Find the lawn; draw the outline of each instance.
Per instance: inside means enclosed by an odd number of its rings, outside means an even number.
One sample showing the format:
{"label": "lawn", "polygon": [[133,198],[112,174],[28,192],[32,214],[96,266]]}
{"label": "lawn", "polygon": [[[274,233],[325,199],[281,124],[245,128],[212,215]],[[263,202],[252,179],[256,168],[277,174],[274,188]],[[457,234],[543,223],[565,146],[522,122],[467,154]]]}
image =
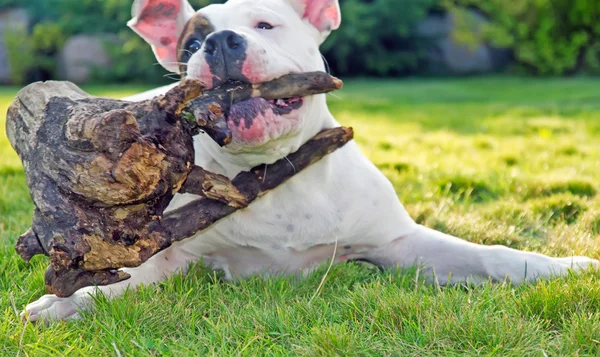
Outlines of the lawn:
{"label": "lawn", "polygon": [[[85,313],[82,321],[57,324],[47,328],[22,324],[17,315],[24,305],[43,294],[43,274],[47,259],[39,256],[27,265],[12,251],[15,239],[29,227],[32,210],[20,164],[4,135],[4,120],[0,118],[0,332],[0,356],[57,356],[242,355],[371,356],[482,355],[515,356],[600,355],[600,274],[595,272],[523,286],[489,285],[474,288],[429,286],[420,281],[414,271],[384,272],[356,263],[337,266],[327,276],[323,289],[316,295],[325,268],[300,281],[290,278],[263,280],[258,278],[234,284],[220,282],[198,263],[186,279],[178,276],[156,287],[144,287],[110,303],[99,297],[96,311]],[[451,80],[349,81],[342,92],[330,97],[331,109],[343,125],[354,126],[360,146],[392,182],[411,215],[419,222],[478,243],[498,244],[560,256],[576,254],[600,258],[600,80],[580,79],[525,80],[511,77]],[[116,96],[138,89],[116,87],[88,88],[92,93]],[[4,113],[16,89],[0,89],[0,109]]]}

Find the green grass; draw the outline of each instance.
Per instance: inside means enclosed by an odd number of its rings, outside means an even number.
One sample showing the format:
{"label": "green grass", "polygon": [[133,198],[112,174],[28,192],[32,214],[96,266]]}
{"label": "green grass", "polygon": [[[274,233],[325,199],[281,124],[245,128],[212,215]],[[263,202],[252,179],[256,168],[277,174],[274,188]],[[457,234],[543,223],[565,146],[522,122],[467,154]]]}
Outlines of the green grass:
{"label": "green grass", "polygon": [[[324,273],[324,268],[301,281],[291,278],[255,279],[233,284],[220,282],[198,264],[185,279],[179,276],[155,287],[146,287],[111,302],[99,299],[96,311],[86,313],[83,321],[57,324],[48,328],[22,324],[16,312],[43,293],[43,272],[48,259],[39,257],[27,265],[13,252],[13,242],[29,226],[32,206],[27,193],[23,172],[4,135],[4,121],[0,118],[0,315],[0,354],[84,356],[213,355],[399,356],[454,355],[541,356],[600,355],[600,275],[596,272],[519,287],[488,285],[471,289],[459,287],[440,288],[423,284],[414,272],[381,273],[366,265],[350,264],[333,267],[320,294],[311,301]],[[392,182],[411,215],[419,222],[478,243],[498,244],[560,256],[575,254],[600,258],[600,81],[590,79],[540,80],[484,78],[459,80],[349,81],[342,92],[330,98],[332,111],[343,124],[355,127],[359,145]],[[90,88],[93,93],[116,96],[138,88]],[[0,90],[0,110],[5,111],[16,91],[10,88]]]}

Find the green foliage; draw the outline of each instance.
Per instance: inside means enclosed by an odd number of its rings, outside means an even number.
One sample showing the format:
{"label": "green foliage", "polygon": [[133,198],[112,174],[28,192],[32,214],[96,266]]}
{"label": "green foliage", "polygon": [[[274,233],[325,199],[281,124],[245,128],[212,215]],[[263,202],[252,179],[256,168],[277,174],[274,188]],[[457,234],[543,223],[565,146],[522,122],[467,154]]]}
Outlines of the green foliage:
{"label": "green foliage", "polygon": [[[126,26],[131,17],[131,8],[133,1],[115,0],[51,0],[23,2],[18,0],[0,0],[0,8],[20,7],[28,10],[37,24],[30,35],[21,31],[9,32],[7,40],[14,83],[21,84],[27,81],[28,73],[35,70],[48,72],[51,77],[56,70],[56,55],[67,37],[77,34],[94,33],[108,33],[117,34],[120,44],[106,43],[113,65],[108,68],[97,68],[94,73],[96,82],[127,81],[142,81],[146,83],[156,83],[165,82],[166,71],[157,64],[151,49],[144,41]],[[201,0],[190,0],[195,9],[220,1]]]}
{"label": "green foliage", "polygon": [[29,80],[44,79],[38,78],[31,72],[38,71],[43,71],[47,76],[51,78],[56,70],[55,56],[59,48],[63,46],[66,39],[59,24],[43,22],[35,25],[30,35],[25,29],[13,29],[5,33],[5,41],[7,48],[8,58],[8,62],[11,69],[11,79],[14,84],[23,84]]}
{"label": "green foliage", "polygon": [[33,29],[31,36],[33,43],[34,50],[45,53],[52,53],[64,45],[66,38],[62,28],[58,24],[52,23],[38,23]]}
{"label": "green foliage", "polygon": [[19,6],[20,4],[19,0],[0,0],[0,9],[3,9],[15,7]]}
{"label": "green foliage", "polygon": [[323,46],[323,51],[335,74],[340,75],[356,74],[385,76],[412,73],[419,70],[425,55],[426,41],[416,39],[413,33],[414,26],[427,15],[428,11],[436,4],[437,0],[346,0],[341,2],[343,25],[339,30],[333,33],[331,37]]}
{"label": "green foliage", "polygon": [[[357,75],[389,76],[422,73],[426,68],[426,54],[432,39],[418,38],[414,33],[415,26],[430,13],[444,8],[454,13],[458,27],[454,34],[458,41],[474,46],[486,40],[499,47],[511,48],[521,73],[544,75],[561,75],[579,72],[600,75],[600,0],[522,0],[516,1],[492,0],[341,0],[343,26],[323,45],[323,51],[334,74],[342,76]],[[55,46],[57,38],[82,33],[110,33],[118,35],[121,44],[107,44],[114,63],[110,68],[99,68],[95,73],[97,81],[124,81],[165,82],[166,71],[156,64],[151,48],[125,25],[130,18],[132,0],[46,0],[40,1],[0,0],[0,8],[23,7],[31,13],[36,23],[53,23],[56,27],[50,38],[50,47]],[[24,58],[35,49],[24,53],[23,34],[15,34],[16,38],[9,47],[18,49],[17,53],[11,54],[17,71],[15,78],[25,78],[32,65]],[[482,12],[490,21],[481,32],[472,31],[468,9],[474,8]],[[55,59],[56,48],[44,53],[33,66],[48,72]],[[225,0],[191,0],[196,9]],[[37,38],[33,47],[43,48],[45,39]]]}
{"label": "green foliage", "polygon": [[542,75],[563,75],[581,71],[600,75],[600,2],[596,0],[524,0],[516,1],[494,0],[452,0],[445,3],[455,13],[464,13],[465,8],[477,8],[486,14],[491,21],[486,30],[486,38],[498,46],[512,48],[516,59],[523,69],[530,73]]}
{"label": "green foliage", "polygon": [[[410,73],[420,70],[424,56],[425,41],[415,39],[412,33],[413,26],[420,21],[438,0],[345,0],[341,2],[344,24],[324,46],[324,53],[336,75],[394,75]],[[34,21],[50,21],[56,24],[66,36],[82,33],[117,33],[122,45],[109,45],[114,65],[109,68],[96,69],[96,80],[105,82],[139,80],[146,82],[163,82],[166,72],[156,62],[149,46],[129,29],[125,25],[130,18],[132,1],[116,0],[55,0],[33,1],[24,4],[17,0],[0,0],[0,8],[17,6],[27,8],[33,16]],[[225,0],[191,0],[190,3],[197,9],[213,3],[221,3]]]}
{"label": "green foliage", "polygon": [[112,66],[105,68],[96,68],[93,73],[93,78],[95,82],[102,83],[127,82],[161,83],[166,81],[164,76],[168,73],[158,64],[150,47],[145,41],[128,29],[120,32],[118,36],[119,40],[115,43],[106,43],[105,45],[111,58]]}
{"label": "green foliage", "polygon": [[25,81],[26,74],[35,64],[35,58],[33,55],[33,50],[30,38],[26,30],[24,29],[16,29],[5,32],[5,43],[7,50],[7,59],[11,70],[10,74],[12,82],[16,84],[23,84]]}

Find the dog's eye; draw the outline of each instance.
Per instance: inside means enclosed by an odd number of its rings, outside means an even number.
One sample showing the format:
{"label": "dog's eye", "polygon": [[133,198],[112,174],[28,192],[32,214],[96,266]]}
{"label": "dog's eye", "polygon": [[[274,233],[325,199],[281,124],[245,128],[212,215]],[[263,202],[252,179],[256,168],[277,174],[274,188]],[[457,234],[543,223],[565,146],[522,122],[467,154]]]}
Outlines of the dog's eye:
{"label": "dog's eye", "polygon": [[201,49],[202,45],[202,42],[198,40],[193,40],[188,43],[186,47],[186,50],[193,54],[197,52]]}
{"label": "dog's eye", "polygon": [[270,30],[274,28],[272,25],[266,22],[260,22],[256,27],[257,29],[266,30]]}

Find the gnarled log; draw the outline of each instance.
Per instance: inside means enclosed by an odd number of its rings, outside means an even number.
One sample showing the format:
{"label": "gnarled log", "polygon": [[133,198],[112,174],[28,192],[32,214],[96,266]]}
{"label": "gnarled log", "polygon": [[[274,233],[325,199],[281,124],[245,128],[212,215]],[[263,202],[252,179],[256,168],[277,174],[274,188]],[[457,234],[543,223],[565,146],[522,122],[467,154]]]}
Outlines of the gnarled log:
{"label": "gnarled log", "polygon": [[[129,278],[118,268],[138,266],[174,242],[188,238],[226,216],[247,205],[262,194],[282,183],[296,173],[351,140],[352,130],[341,128],[324,131],[288,158],[294,167],[294,171],[286,159],[269,166],[269,177],[265,180],[260,167],[239,176],[232,182],[223,176],[212,173],[194,165],[193,135],[208,128],[215,140],[220,141],[227,132],[225,117],[232,103],[257,96],[269,99],[280,97],[287,98],[331,91],[341,87],[341,81],[322,73],[290,75],[263,85],[228,83],[223,87],[203,92],[202,82],[192,80],[186,81],[166,94],[149,101],[138,103],[91,97],[72,84],[64,82],[50,82],[31,85],[20,92],[9,110],[7,128],[9,139],[23,162],[31,195],[35,206],[32,228],[19,239],[16,246],[17,252],[26,260],[37,254],[50,255],[51,263],[46,275],[46,283],[49,291],[60,296],[69,296],[81,287],[114,283]],[[177,192],[197,194],[202,198],[164,216],[164,211]]]}

